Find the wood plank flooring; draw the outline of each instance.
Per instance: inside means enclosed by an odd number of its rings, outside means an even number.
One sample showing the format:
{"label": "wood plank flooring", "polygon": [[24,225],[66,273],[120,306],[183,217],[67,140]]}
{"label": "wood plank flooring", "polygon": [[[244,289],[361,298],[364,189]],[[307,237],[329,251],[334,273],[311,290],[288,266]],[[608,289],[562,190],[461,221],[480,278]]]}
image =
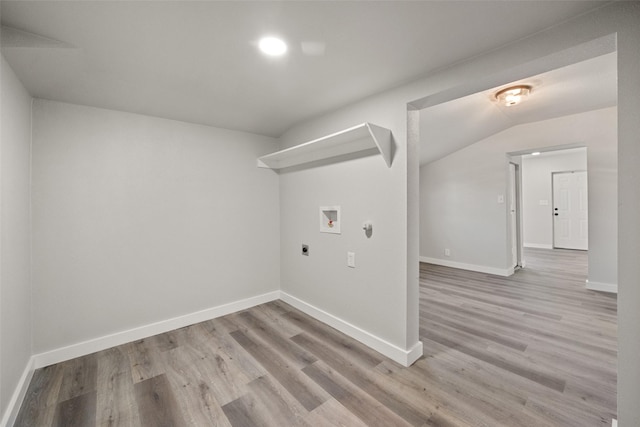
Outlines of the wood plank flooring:
{"label": "wood plank flooring", "polygon": [[616,412],[616,296],[585,290],[586,252],[536,249],[525,251],[528,267],[506,278],[421,263],[420,333],[426,355],[407,369],[280,301],[272,302],[254,308],[37,370],[22,406],[15,426],[353,426],[609,426]]}

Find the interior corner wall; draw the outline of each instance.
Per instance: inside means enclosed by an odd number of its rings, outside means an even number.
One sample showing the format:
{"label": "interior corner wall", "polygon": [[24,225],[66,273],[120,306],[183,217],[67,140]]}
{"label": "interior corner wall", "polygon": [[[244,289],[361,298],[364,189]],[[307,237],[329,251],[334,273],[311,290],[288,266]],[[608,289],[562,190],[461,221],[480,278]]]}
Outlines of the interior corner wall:
{"label": "interior corner wall", "polygon": [[267,137],[140,115],[36,99],[34,103],[33,146],[33,224],[34,352],[41,353],[279,290],[279,205],[277,176],[256,166],[256,157],[275,150],[275,140]]}
{"label": "interior corner wall", "polygon": [[[587,156],[586,147],[576,149],[556,151],[541,154],[537,156],[527,156],[522,159],[521,177],[522,197],[523,247],[553,248],[553,222],[552,211],[553,207],[552,182],[552,173],[567,171],[587,171]],[[616,140],[614,145],[618,145]]]}
{"label": "interior corner wall", "polygon": [[[420,255],[422,260],[490,272],[494,271],[498,274],[509,267],[505,242],[507,238],[507,161],[506,152],[492,148],[492,139],[486,139],[420,168]],[[503,202],[497,201],[501,195]],[[444,255],[447,249],[450,255]]]}
{"label": "interior corner wall", "polygon": [[1,95],[0,122],[0,320],[0,420],[4,417],[9,402],[28,364],[32,350],[30,247],[30,161],[31,139],[31,98],[3,57],[0,66],[0,91]]}
{"label": "interior corner wall", "polygon": [[[588,147],[589,210],[589,281],[617,284],[617,222],[616,217],[617,183],[617,109],[612,107],[599,110],[516,126],[482,140],[450,155],[422,167],[420,173],[420,257],[455,262],[475,267],[483,272],[489,269],[505,270],[509,267],[510,255],[507,250],[507,207],[506,198],[508,185],[507,164],[507,153],[531,149],[539,149],[575,143]],[[444,257],[444,248],[450,249],[450,257]],[[505,196],[505,203],[497,202],[500,195]]]}
{"label": "interior corner wall", "polygon": [[[640,78],[636,47],[640,40],[640,28],[637,24],[640,7],[637,3],[617,2],[535,35],[434,73],[408,84],[369,98],[298,125],[283,136],[283,147],[294,145],[367,121],[389,127],[393,132],[400,155],[397,159],[403,162],[403,169],[392,167],[394,192],[402,194],[402,200],[411,193],[413,184],[408,167],[418,167],[406,159],[406,104],[423,107],[436,100],[447,99],[452,94],[463,96],[493,87],[501,82],[514,80],[551,70],[546,65],[555,64],[555,68],[586,58],[579,46],[585,43],[595,43],[608,53],[611,39],[617,37],[619,61],[618,76],[626,91],[619,90],[619,103],[622,98],[628,111],[618,119],[622,132],[619,140],[630,161],[637,158],[637,151],[633,148],[637,140],[639,122],[634,119],[640,109],[637,83]],[[394,215],[394,228],[401,224],[406,233],[406,241],[396,240],[388,242],[398,246],[386,249],[395,252],[391,258],[380,258],[393,272],[393,283],[379,285],[391,272],[373,283],[389,294],[388,303],[375,294],[370,300],[369,294],[351,298],[352,306],[334,314],[360,322],[362,327],[375,334],[379,331],[396,343],[410,343],[408,325],[418,325],[417,309],[410,316],[408,308],[419,301],[408,301],[419,282],[413,275],[417,268],[412,266],[411,239],[420,239],[420,231],[411,225],[409,209],[418,210],[407,200],[403,200]],[[329,310],[335,310],[343,302],[327,301],[330,297],[320,295],[327,284],[313,279],[310,274],[305,274],[298,258],[298,246],[304,237],[298,230],[288,231],[289,220],[302,211],[297,209],[287,214],[287,177],[281,180],[282,236],[282,286],[284,290],[317,297],[313,302],[321,303]],[[629,358],[621,357],[624,367],[630,371],[631,377],[640,379],[640,368],[633,366],[631,357],[640,349],[640,333],[631,326],[640,315],[640,310],[632,310],[638,300],[622,308],[623,348]],[[621,385],[622,419],[631,424],[640,419],[640,411],[631,401],[640,389],[629,379]],[[620,258],[619,271],[624,271],[629,295],[640,295],[640,287],[632,280],[639,264],[626,256]],[[630,233],[620,247],[635,249],[640,241],[640,235]],[[621,198],[629,198],[630,206],[636,208],[640,197],[629,189],[621,194]],[[330,273],[322,272],[320,277],[331,278],[341,266],[336,264],[315,267],[331,269]],[[621,179],[633,178],[633,168],[627,165],[621,172]],[[350,295],[348,289],[340,289],[332,296],[335,301]],[[625,228],[634,226],[630,214],[621,214]],[[365,303],[369,304],[366,315],[352,314]],[[376,312],[391,325],[372,317]],[[401,261],[403,272],[397,270],[396,261]],[[329,284],[325,291],[329,294],[335,287]],[[348,179],[357,179],[358,169],[354,174]],[[322,178],[331,179],[328,170]],[[359,287],[366,290],[366,284],[362,283]],[[303,190],[299,188],[295,192],[301,195]],[[391,195],[390,204],[397,196]],[[639,251],[628,250],[629,255]],[[294,174],[288,180],[295,181]],[[383,191],[380,197],[388,197]],[[505,69],[504,63],[512,65]]]}
{"label": "interior corner wall", "polygon": [[[640,270],[637,255],[640,251],[640,229],[637,225],[637,213],[640,209],[640,174],[636,173],[640,160],[640,123],[637,119],[640,109],[640,59],[637,48],[640,43],[640,2],[615,2],[604,7],[537,34],[439,72],[387,93],[384,97],[374,97],[302,125],[289,134],[292,142],[301,142],[367,120],[391,127],[401,147],[406,136],[403,131],[407,103],[422,97],[438,96],[452,88],[458,93],[467,94],[490,87],[482,76],[502,77],[509,75],[515,80],[538,59],[548,55],[564,55],[566,50],[596,39],[614,34],[617,38],[619,91],[618,97],[619,161],[619,244],[618,369],[618,419],[622,426],[640,425],[640,408],[637,404],[637,397],[640,393],[640,366],[637,362],[637,356],[640,352],[640,288],[638,281]],[[404,240],[400,246],[387,249],[401,252],[404,274],[398,274],[395,265],[390,267],[401,280],[385,286],[393,301],[400,299],[417,306],[418,301],[408,301],[409,288],[418,286],[417,279],[411,276],[411,255],[406,253],[410,245]],[[418,230],[404,226],[410,205],[404,200],[393,220],[403,224],[406,241],[418,237]],[[380,316],[397,324],[396,304],[388,306],[378,300],[372,304]],[[412,182],[405,182],[401,176],[395,190],[404,194],[411,194]],[[418,317],[408,316],[407,304],[403,304],[404,323],[418,322]],[[405,338],[397,337],[399,341],[410,342],[410,335],[405,332]],[[289,282],[290,289],[295,289],[300,285]],[[400,171],[398,175],[411,176],[405,171]],[[505,69],[504,63],[512,64],[512,68]],[[149,304],[147,297],[140,305]],[[394,325],[394,332],[403,329]],[[351,310],[356,310],[361,306],[355,305]],[[391,261],[381,258],[380,263]]]}
{"label": "interior corner wall", "polygon": [[[333,115],[302,124],[288,131],[281,139],[281,148],[293,146],[367,121],[392,130],[395,145],[392,164],[389,169],[379,154],[354,155],[310,165],[287,169],[280,171],[281,225],[281,288],[283,292],[351,326],[406,352],[418,343],[417,327],[411,334],[407,328],[407,302],[406,295],[407,273],[407,199],[406,104],[384,98],[366,105],[343,110]],[[320,233],[319,207],[333,205],[341,206],[341,234]],[[355,269],[347,266],[347,251],[355,253]],[[373,224],[372,236],[368,238],[362,227],[367,220]],[[309,256],[301,256],[301,244],[309,244]]]}

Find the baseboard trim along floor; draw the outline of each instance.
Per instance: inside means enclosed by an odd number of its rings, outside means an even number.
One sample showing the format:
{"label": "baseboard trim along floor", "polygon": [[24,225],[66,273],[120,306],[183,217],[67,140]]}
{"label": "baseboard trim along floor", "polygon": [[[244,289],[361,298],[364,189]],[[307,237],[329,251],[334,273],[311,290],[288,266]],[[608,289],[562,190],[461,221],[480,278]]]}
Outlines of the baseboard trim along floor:
{"label": "baseboard trim along floor", "polygon": [[44,367],[69,360],[120,345],[177,329],[230,314],[268,302],[280,299],[280,290],[260,295],[169,319],[143,326],[93,339],[31,356],[19,381],[8,405],[3,418],[0,422],[0,427],[13,426],[35,370]]}
{"label": "baseboard trim along floor", "polygon": [[616,284],[605,283],[597,282],[586,280],[586,288],[590,290],[612,293],[618,294],[618,285]]}
{"label": "baseboard trim along floor", "polygon": [[316,319],[332,327],[366,345],[398,363],[404,366],[409,366],[423,355],[423,343],[419,341],[409,349],[405,350],[337,317],[299,299],[285,292],[281,292],[281,300]]}
{"label": "baseboard trim along floor", "polygon": [[93,339],[34,355],[34,369],[44,367],[127,343],[159,334],[240,311],[258,305],[278,299],[281,291],[273,291],[268,293],[229,303],[192,313],[157,322]]}
{"label": "baseboard trim along floor", "polygon": [[33,355],[27,364],[1,422],[0,427],[11,426],[15,421],[35,370],[117,346],[227,315],[265,303],[280,299],[316,319],[359,341],[394,361],[404,366],[409,366],[423,355],[423,343],[419,341],[409,349],[405,350],[300,299],[281,291],[273,291],[264,294],[234,302],[138,327]]}
{"label": "baseboard trim along floor", "polygon": [[4,416],[0,422],[0,427],[6,427],[13,426],[19,413],[20,407],[26,395],[30,383],[36,368],[34,367],[35,359],[33,355],[29,360],[20,378],[16,388],[7,406]]}
{"label": "baseboard trim along floor", "polygon": [[504,277],[508,277],[514,274],[514,268],[503,269],[480,265],[470,264],[436,258],[424,257],[419,257],[420,262],[465,270],[496,275]]}
{"label": "baseboard trim along floor", "polygon": [[[258,424],[267,419],[270,425],[308,424],[313,425],[421,425],[426,424],[511,426],[518,425],[557,425],[580,427],[605,423],[611,425],[617,414],[616,325],[617,302],[616,295],[586,290],[587,256],[583,251],[525,249],[530,266],[507,278],[422,263],[420,272],[420,343],[408,348],[390,344],[350,320],[313,305],[302,296],[279,291],[260,296],[270,302],[202,322],[113,347],[35,371],[27,388],[37,358],[33,357],[12,397],[10,411],[3,425],[14,426],[99,425],[128,420],[135,425],[158,424],[159,419],[178,425]],[[252,299],[200,313],[211,315],[259,302]],[[423,350],[424,355],[407,368],[403,367]],[[178,326],[185,320],[165,324],[166,329]]]}

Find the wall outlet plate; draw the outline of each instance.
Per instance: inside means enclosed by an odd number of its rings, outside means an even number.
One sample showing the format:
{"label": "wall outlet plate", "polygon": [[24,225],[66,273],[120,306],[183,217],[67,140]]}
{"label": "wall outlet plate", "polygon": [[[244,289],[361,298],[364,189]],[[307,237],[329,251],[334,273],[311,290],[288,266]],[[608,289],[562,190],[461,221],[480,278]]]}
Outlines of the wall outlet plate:
{"label": "wall outlet plate", "polygon": [[355,268],[355,253],[353,252],[347,252],[347,266],[353,268]]}

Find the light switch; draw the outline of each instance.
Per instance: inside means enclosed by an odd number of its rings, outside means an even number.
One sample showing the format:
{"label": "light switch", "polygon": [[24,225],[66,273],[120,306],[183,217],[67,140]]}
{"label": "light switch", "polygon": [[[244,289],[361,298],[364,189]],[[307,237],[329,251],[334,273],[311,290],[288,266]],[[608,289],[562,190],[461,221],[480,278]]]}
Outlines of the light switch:
{"label": "light switch", "polygon": [[355,268],[355,253],[353,252],[347,252],[347,266],[353,268]]}

